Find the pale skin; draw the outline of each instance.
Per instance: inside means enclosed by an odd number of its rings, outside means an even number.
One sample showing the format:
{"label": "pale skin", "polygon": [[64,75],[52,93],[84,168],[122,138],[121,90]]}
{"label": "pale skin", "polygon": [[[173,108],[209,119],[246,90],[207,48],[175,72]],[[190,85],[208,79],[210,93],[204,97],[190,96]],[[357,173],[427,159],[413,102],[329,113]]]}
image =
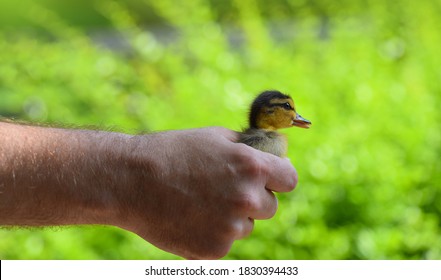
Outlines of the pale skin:
{"label": "pale skin", "polygon": [[293,190],[297,183],[297,174],[289,160],[256,150],[244,144],[236,143],[238,136],[236,132],[220,127],[165,132],[143,135],[132,135],[101,131],[65,129],[22,125],[0,121],[0,226],[50,226],[100,224],[116,226],[135,233],[159,248],[188,259],[217,259],[226,256],[234,241],[248,236],[253,229],[255,219],[270,219],[277,211],[277,200],[273,192],[288,192]]}

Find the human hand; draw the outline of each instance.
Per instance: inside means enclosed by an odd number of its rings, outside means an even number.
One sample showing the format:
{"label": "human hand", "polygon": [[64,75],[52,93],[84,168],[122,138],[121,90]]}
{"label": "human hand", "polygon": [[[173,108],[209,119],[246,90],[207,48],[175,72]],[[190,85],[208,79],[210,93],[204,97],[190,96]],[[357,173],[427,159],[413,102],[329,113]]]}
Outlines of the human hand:
{"label": "human hand", "polygon": [[122,214],[116,225],[136,233],[159,248],[187,258],[206,259],[217,259],[226,255],[234,241],[248,236],[252,231],[255,219],[267,219],[272,217],[277,209],[277,199],[272,192],[287,192],[293,190],[297,182],[297,173],[289,161],[257,150],[243,144],[237,143],[238,133],[219,127],[189,130],[173,131],[134,137],[130,142],[128,160],[133,176],[137,178],[135,184],[129,184],[121,196]]}

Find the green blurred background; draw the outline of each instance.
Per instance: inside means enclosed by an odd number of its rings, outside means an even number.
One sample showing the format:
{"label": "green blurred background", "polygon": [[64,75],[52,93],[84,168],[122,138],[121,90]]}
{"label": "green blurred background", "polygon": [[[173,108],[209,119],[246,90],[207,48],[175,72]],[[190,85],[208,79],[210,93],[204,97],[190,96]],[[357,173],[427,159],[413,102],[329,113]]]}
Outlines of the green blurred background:
{"label": "green blurred background", "polygon": [[[280,204],[278,214],[272,220],[256,222],[255,230],[249,238],[236,242],[225,259],[441,259],[441,1],[387,0],[342,1],[324,0],[290,0],[276,1],[254,0],[200,1],[95,0],[89,1],[25,0],[17,1],[3,0],[0,5],[0,116],[28,121],[78,126],[89,125],[130,133],[220,125],[237,130],[245,128],[248,106],[256,94],[265,89],[278,89],[293,96],[299,112],[314,123],[310,130],[292,128],[284,131],[289,139],[289,155],[300,176],[298,188],[292,193],[279,195]],[[86,226],[50,229],[0,229],[0,259],[174,259],[178,257],[159,250],[133,234],[116,228],[100,226]]]}

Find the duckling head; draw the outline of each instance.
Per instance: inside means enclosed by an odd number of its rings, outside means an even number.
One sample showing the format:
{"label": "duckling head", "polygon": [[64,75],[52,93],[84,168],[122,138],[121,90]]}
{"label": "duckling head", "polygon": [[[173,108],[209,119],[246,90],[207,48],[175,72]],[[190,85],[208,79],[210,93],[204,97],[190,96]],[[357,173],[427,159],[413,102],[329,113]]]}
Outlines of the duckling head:
{"label": "duckling head", "polygon": [[291,97],[278,91],[264,91],[256,97],[251,106],[249,117],[249,122],[250,128],[261,129],[273,131],[278,129],[291,127],[294,126],[305,128],[309,128],[312,123],[299,115],[296,111],[294,103]]}

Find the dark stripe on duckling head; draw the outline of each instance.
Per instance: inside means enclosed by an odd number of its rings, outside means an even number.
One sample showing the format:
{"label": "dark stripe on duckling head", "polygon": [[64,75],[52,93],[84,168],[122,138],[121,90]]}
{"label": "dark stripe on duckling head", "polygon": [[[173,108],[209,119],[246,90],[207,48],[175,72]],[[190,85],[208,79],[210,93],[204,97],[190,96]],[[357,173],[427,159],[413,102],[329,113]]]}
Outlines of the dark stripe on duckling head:
{"label": "dark stripe on duckling head", "polygon": [[250,128],[258,128],[257,125],[257,118],[259,113],[264,106],[269,107],[280,106],[284,106],[283,104],[275,103],[274,104],[270,103],[271,100],[276,99],[285,99],[289,98],[290,100],[290,96],[284,94],[278,91],[270,90],[272,91],[265,91],[259,94],[252,103],[249,115],[249,122]]}
{"label": "dark stripe on duckling head", "polygon": [[285,102],[283,103],[273,103],[268,105],[268,107],[280,107],[287,110],[294,110],[294,109],[289,102]]}

